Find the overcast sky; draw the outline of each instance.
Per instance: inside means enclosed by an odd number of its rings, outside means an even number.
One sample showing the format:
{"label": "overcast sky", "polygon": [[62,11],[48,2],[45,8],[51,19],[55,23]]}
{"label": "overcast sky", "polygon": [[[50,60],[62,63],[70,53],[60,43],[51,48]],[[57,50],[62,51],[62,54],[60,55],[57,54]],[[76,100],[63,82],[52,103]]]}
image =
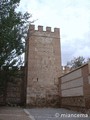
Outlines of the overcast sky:
{"label": "overcast sky", "polygon": [[32,19],[39,19],[34,23],[37,27],[37,25],[41,25],[46,27],[47,26],[51,26],[49,27],[56,28],[54,27],[60,28],[60,32],[61,36],[60,35],[61,41],[62,59],[62,64],[64,64],[64,65],[74,57],[82,56],[86,58],[90,57],[90,0],[21,0],[20,6],[20,10],[23,11],[27,11],[33,15]]}

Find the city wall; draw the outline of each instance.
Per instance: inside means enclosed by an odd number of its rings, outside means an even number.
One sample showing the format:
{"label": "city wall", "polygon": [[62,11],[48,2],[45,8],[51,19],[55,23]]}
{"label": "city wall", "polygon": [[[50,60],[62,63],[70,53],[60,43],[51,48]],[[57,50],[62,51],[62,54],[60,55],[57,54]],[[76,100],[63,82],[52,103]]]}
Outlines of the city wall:
{"label": "city wall", "polygon": [[[8,75],[7,77],[7,73],[4,69],[0,70],[0,74],[4,75],[5,77],[5,82],[4,86],[3,83],[1,87],[0,85],[0,105],[7,105],[11,106],[16,105],[24,105],[25,103],[24,90],[25,90],[24,86],[25,88],[24,83],[24,67],[20,67],[22,68],[20,70],[16,69],[15,68],[14,66],[12,69],[8,69]],[[14,69],[14,74],[12,74],[12,73]]]}
{"label": "city wall", "polygon": [[58,80],[59,75],[60,77],[61,69],[61,61],[60,44],[60,33],[59,28],[54,28],[54,30],[52,33],[51,28],[52,27],[46,27],[46,31],[43,30],[43,26],[38,26],[38,30],[35,30],[35,26],[34,25],[30,25],[30,27],[28,33],[26,49],[28,49],[25,51],[29,54],[26,54],[26,63],[25,63],[27,71],[26,73],[27,79],[27,83],[26,100],[26,104],[30,106],[40,107],[45,106],[54,106],[58,105],[59,101]]}
{"label": "city wall", "polygon": [[[38,30],[35,30],[35,26],[34,25],[30,25],[28,32],[26,43],[25,64],[25,66],[23,70],[21,70],[22,74],[18,71],[21,76],[21,78],[15,78],[14,76],[13,81],[17,83],[16,84],[14,83],[9,81],[5,90],[5,94],[2,92],[0,95],[0,103],[3,104],[25,104],[30,107],[62,107],[71,109],[81,111],[88,109],[90,109],[90,63],[88,63],[74,70],[69,69],[71,68],[65,67],[63,68],[61,65],[61,54],[60,37],[60,33],[59,28],[54,28],[53,32],[51,31],[51,27],[46,27],[46,31],[43,30],[43,26],[38,26]],[[2,72],[1,70],[0,73]]]}
{"label": "city wall", "polygon": [[64,75],[59,78],[59,85],[60,93],[61,103],[61,107],[69,108],[72,109],[77,110],[81,110],[79,111],[86,109],[90,109],[90,63],[89,63],[87,64],[86,64],[82,66],[81,67],[74,70]]}

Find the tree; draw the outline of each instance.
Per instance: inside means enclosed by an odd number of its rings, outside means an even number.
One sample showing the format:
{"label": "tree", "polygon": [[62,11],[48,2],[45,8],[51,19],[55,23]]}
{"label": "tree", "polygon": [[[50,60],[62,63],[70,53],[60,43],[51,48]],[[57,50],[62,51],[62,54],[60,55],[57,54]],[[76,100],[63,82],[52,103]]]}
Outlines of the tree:
{"label": "tree", "polygon": [[75,57],[69,62],[67,62],[67,66],[71,67],[72,68],[76,68],[81,66],[85,64],[86,62],[85,63],[85,58],[82,56],[78,56],[80,57]]}
{"label": "tree", "polygon": [[16,12],[16,10],[19,5],[20,0],[0,0],[0,68],[5,65],[6,66],[10,67],[16,64],[16,62],[20,61],[21,64],[20,57],[23,52],[24,52],[25,46],[25,37],[27,32],[27,28],[29,25],[30,24],[29,19],[31,16],[31,15],[27,13],[27,12],[23,14],[20,12]]}
{"label": "tree", "polygon": [[87,58],[87,62],[90,62],[90,58]]}
{"label": "tree", "polygon": [[25,39],[30,22],[29,19],[31,16],[32,15],[27,13],[27,12],[23,14],[20,12],[16,12],[17,9],[19,5],[20,1],[21,0],[0,0],[0,87],[3,89],[0,89],[0,90],[3,94],[3,90],[5,95],[6,91],[6,86],[9,79],[11,75],[14,76],[16,71],[9,70],[9,68],[16,65],[18,62],[17,67],[19,63],[21,64],[23,62],[20,56],[24,53],[25,49]]}

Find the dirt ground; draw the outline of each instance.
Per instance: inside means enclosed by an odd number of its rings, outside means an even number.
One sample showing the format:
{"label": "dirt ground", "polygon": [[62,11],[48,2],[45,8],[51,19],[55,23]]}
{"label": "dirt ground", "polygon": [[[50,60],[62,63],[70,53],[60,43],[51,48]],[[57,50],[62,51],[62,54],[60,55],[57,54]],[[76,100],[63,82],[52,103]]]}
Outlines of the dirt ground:
{"label": "dirt ground", "polygon": [[14,107],[0,107],[0,120],[31,120],[27,114],[25,113],[23,108],[17,107],[18,108]]}

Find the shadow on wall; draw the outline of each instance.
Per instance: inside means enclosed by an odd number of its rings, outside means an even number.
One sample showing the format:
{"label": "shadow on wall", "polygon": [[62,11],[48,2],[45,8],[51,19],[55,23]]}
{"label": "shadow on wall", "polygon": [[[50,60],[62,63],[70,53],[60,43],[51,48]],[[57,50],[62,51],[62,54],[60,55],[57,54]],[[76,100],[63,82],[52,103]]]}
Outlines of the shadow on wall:
{"label": "shadow on wall", "polygon": [[0,82],[0,105],[11,105],[9,106],[16,105],[23,105],[25,101],[23,101],[25,100],[21,98],[23,98],[24,82],[24,67],[22,67],[19,69],[16,68],[18,67],[14,67],[11,69],[6,68],[6,66],[4,67],[0,70],[0,74],[1,78],[3,81],[4,82]]}

